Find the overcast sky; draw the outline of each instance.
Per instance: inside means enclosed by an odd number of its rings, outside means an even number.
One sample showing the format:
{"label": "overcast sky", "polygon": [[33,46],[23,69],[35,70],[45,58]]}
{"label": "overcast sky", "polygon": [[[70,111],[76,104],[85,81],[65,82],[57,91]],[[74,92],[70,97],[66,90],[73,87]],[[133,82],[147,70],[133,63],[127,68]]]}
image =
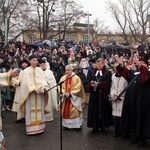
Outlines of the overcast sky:
{"label": "overcast sky", "polygon": [[98,19],[101,20],[105,21],[106,26],[110,26],[108,27],[112,30],[117,30],[116,24],[109,11],[107,11],[106,6],[106,0],[74,0],[75,2],[79,4],[81,3],[83,7],[83,9],[84,11],[89,13],[93,15],[88,19],[90,19],[90,23],[94,23],[93,22],[96,18],[100,18]]}

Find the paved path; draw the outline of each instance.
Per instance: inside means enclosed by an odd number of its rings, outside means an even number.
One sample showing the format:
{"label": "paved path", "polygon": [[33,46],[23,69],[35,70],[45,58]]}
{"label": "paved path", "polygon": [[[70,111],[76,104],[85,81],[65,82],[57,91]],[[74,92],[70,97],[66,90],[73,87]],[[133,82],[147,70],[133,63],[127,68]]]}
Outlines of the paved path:
{"label": "paved path", "polygon": [[[6,142],[6,144],[7,150],[61,150],[60,145],[60,116],[58,112],[54,111],[54,121],[50,122],[46,122],[46,129],[44,133],[40,135],[28,136],[25,132],[25,126],[23,122],[21,123],[15,123],[16,115],[15,113],[11,112],[4,112],[5,117],[3,120],[3,131],[2,129]],[[87,114],[87,104],[84,110],[84,120],[83,127],[81,131],[70,130],[62,131],[62,150],[146,150],[150,149],[150,144],[149,140],[148,143],[144,148],[140,148],[133,144],[131,144],[131,137],[127,140],[122,140],[121,138],[117,138],[117,139],[113,138],[113,127],[112,127],[108,129],[108,133],[107,135],[103,135],[102,133],[93,134],[91,133],[91,129],[87,128],[86,124]]]}

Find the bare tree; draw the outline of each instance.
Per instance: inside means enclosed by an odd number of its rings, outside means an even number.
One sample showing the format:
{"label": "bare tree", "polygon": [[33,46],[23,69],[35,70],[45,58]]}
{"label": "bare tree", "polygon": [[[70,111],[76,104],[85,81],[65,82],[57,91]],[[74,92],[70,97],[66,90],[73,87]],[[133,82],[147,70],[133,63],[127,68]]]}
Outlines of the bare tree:
{"label": "bare tree", "polygon": [[90,30],[90,32],[92,35],[92,40],[96,39],[98,36],[98,34],[105,32],[108,30],[108,26],[105,26],[105,22],[102,20],[98,20],[100,19],[96,18],[93,23],[93,30]]}
{"label": "bare tree", "polygon": [[[65,39],[67,28],[68,28],[72,27],[75,22],[79,21],[80,18],[84,16],[84,12],[82,10],[82,6],[79,6],[78,4],[71,0],[61,0],[60,4],[60,8],[59,8],[60,10],[58,16],[56,20],[59,20],[59,25],[61,25],[62,26],[59,26],[61,29],[60,33],[61,31],[63,34],[63,39]],[[61,20],[61,24],[60,24],[60,20]]]}
{"label": "bare tree", "polygon": [[109,1],[107,4],[107,6],[111,13],[114,18],[118,24],[122,32],[122,34],[120,34],[126,42],[127,40],[128,42],[127,34],[127,30],[128,30],[127,26],[128,22],[126,11],[127,5],[128,7],[128,2],[124,3],[122,0],[122,2],[119,0],[120,4],[121,2],[120,6],[117,2],[117,4],[113,2]]}
{"label": "bare tree", "polygon": [[[38,4],[37,5],[38,21],[39,22],[38,26],[39,24],[38,28],[40,32],[40,35],[41,39],[45,40],[46,39],[48,38],[48,32],[51,25],[51,23],[53,20],[53,15],[55,14],[53,14],[55,11],[55,5],[59,3],[58,2],[57,0],[37,0]],[[42,37],[43,34],[43,39]]]}
{"label": "bare tree", "polygon": [[10,37],[11,34],[14,38],[15,35],[17,37],[23,30],[23,29],[27,28],[32,24],[33,20],[32,14],[30,18],[29,15],[30,17],[29,13],[32,7],[30,6],[28,1],[24,0],[0,0],[0,13],[1,11],[0,20],[1,25],[0,32],[0,36],[3,41],[4,37],[4,34],[3,29],[5,25],[5,23],[4,22],[7,17],[7,32]]}
{"label": "bare tree", "polygon": [[148,20],[147,21],[147,16],[150,12],[150,1],[148,0],[119,0],[115,3],[114,1],[109,0],[107,3],[107,7],[110,11],[112,15],[118,24],[122,32],[121,36],[128,42],[128,38],[127,34],[130,33],[131,33],[134,39],[134,41],[138,41],[139,40],[143,42],[145,42],[148,36],[146,33],[146,29]]}
{"label": "bare tree", "polygon": [[[148,36],[146,33],[147,24],[148,22],[147,17],[150,12],[150,1],[148,0],[130,0],[129,3],[132,9],[134,14],[135,14],[136,21],[134,22],[133,23],[130,17],[130,20],[131,24],[130,28],[130,32],[131,30],[133,34],[134,32],[134,37],[138,37],[140,38],[136,40],[136,41],[140,39],[143,42],[145,42]],[[137,30],[135,30],[134,25],[135,27],[134,23],[137,24]]]}

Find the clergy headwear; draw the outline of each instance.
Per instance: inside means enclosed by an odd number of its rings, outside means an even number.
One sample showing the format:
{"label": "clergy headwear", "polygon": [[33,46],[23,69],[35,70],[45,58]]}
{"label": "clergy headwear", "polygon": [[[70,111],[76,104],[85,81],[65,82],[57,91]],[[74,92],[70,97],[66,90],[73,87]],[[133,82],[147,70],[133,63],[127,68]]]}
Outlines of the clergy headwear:
{"label": "clergy headwear", "polygon": [[47,62],[43,59],[40,59],[39,62],[39,64],[45,63]]}
{"label": "clergy headwear", "polygon": [[31,60],[35,58],[37,58],[37,56],[35,55],[31,55],[30,57],[29,55],[29,60]]}
{"label": "clergy headwear", "polygon": [[22,59],[24,60],[20,61],[20,64],[27,63],[25,64],[29,64],[29,63],[26,59]]}

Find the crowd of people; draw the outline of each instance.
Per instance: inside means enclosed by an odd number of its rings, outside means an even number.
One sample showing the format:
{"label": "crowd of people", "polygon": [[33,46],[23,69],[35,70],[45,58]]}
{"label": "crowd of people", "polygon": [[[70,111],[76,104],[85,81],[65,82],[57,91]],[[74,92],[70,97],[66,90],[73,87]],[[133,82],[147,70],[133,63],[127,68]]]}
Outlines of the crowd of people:
{"label": "crowd of people", "polygon": [[[146,145],[146,140],[150,140],[150,132],[149,128],[150,124],[150,105],[149,98],[150,100],[149,90],[150,86],[149,59],[150,43],[143,44],[139,42],[130,44],[127,46],[114,43],[107,45],[104,40],[100,42],[95,41],[88,44],[82,43],[77,43],[73,41],[64,41],[52,40],[50,44],[39,41],[34,44],[27,44],[26,42],[14,41],[9,42],[7,45],[1,43],[0,52],[0,69],[2,74],[11,70],[17,71],[19,74],[11,75],[10,84],[1,88],[2,110],[12,111],[17,112],[17,122],[23,119],[25,120],[26,128],[26,132],[28,135],[41,133],[44,132],[45,125],[45,121],[53,121],[53,110],[54,108],[61,112],[62,116],[62,124],[64,130],[71,129],[79,130],[82,128],[83,114],[83,110],[86,100],[88,105],[87,127],[92,129],[92,133],[95,134],[100,131],[106,135],[107,133],[107,128],[114,125],[114,138],[121,137],[126,140],[131,134],[133,138],[133,142],[141,146]],[[62,102],[60,103],[57,98],[58,93],[62,94]],[[62,83],[62,89],[56,87],[56,85]]]}

